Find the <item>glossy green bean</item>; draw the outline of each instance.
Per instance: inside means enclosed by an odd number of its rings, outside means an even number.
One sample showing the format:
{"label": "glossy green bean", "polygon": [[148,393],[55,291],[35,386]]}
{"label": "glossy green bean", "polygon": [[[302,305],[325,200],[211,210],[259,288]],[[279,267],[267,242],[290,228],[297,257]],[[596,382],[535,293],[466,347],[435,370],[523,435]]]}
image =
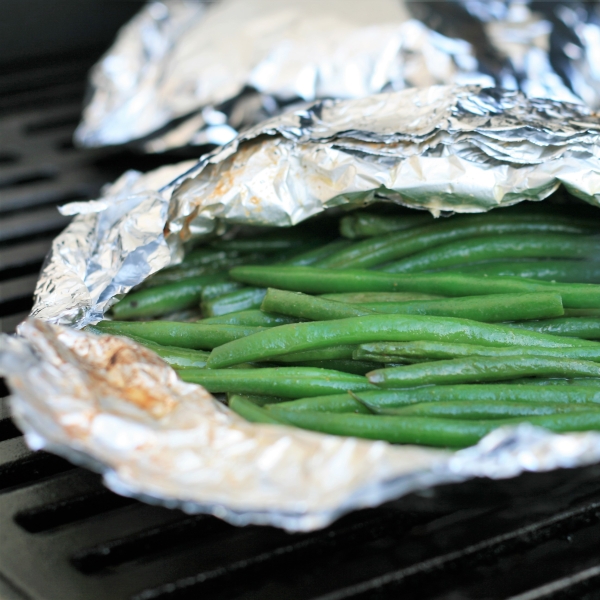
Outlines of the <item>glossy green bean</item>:
{"label": "glossy green bean", "polygon": [[501,325],[481,323],[464,319],[397,315],[367,315],[369,316],[326,321],[291,324],[267,329],[246,338],[236,340],[213,350],[207,364],[212,368],[220,368],[241,362],[267,360],[280,355],[326,347],[338,344],[361,344],[379,341],[409,341],[424,340],[499,346],[511,346],[516,345],[550,347],[561,347],[596,346],[597,342],[546,335]]}
{"label": "glossy green bean", "polygon": [[269,327],[292,323],[299,322],[299,319],[280,314],[275,314],[256,309],[249,309],[235,312],[216,317],[211,317],[203,319],[199,322],[205,324],[225,324],[246,326]]}
{"label": "glossy green bean", "polygon": [[600,318],[567,317],[539,321],[512,323],[511,326],[532,331],[549,334],[557,336],[564,336],[572,338],[579,338],[591,340],[595,340],[600,339]]}
{"label": "glossy green bean", "polygon": [[401,258],[430,248],[458,240],[482,236],[503,236],[509,234],[527,234],[536,232],[577,233],[589,232],[592,224],[584,219],[569,219],[564,216],[536,215],[482,214],[478,215],[460,216],[442,220],[433,224],[366,239],[330,256],[327,260],[323,261],[320,266],[334,269],[361,268],[368,268]]}
{"label": "glossy green bean", "polygon": [[353,239],[378,236],[415,227],[424,225],[433,222],[433,218],[431,214],[427,213],[420,213],[401,215],[381,215],[361,212],[351,214],[344,217],[340,220],[340,233],[344,238]]}
{"label": "glossy green bean", "polygon": [[351,242],[349,240],[339,239],[297,255],[288,259],[281,264],[296,266],[306,266],[313,265],[326,258],[332,254],[341,250],[349,246]]}
{"label": "glossy green bean", "polygon": [[200,301],[201,293],[205,286],[224,279],[225,275],[206,275],[199,277],[183,280],[179,282],[162,285],[130,293],[111,308],[111,314],[118,319],[146,318],[159,316],[180,310],[195,307]]}
{"label": "glossy green bean", "polygon": [[242,395],[230,393],[226,393],[228,403],[236,396],[245,398],[245,399],[250,401],[254,404],[260,406],[266,406],[270,404],[279,402],[286,401],[285,399],[273,396],[247,395]]}
{"label": "glossy green bean", "polygon": [[[335,412],[339,413],[348,412],[354,412],[368,414],[374,412],[361,402],[355,399],[348,393],[347,393],[311,397],[282,402],[281,407],[287,410],[295,410],[313,412]],[[369,391],[360,393],[361,398],[364,394],[381,394],[381,391]]]}
{"label": "glossy green bean", "polygon": [[444,298],[441,296],[429,294],[424,294],[408,292],[387,293],[383,292],[359,292],[355,293],[336,293],[324,294],[319,297],[340,302],[355,303],[388,302],[401,302],[417,300],[431,300]]}
{"label": "glossy green bean", "polygon": [[233,395],[229,401],[229,407],[236,413],[248,421],[256,423],[281,425],[282,422],[263,408],[255,403],[247,397],[239,395]]}
{"label": "glossy green bean", "polygon": [[[509,381],[510,385],[526,385],[549,386],[574,386],[579,387],[583,386],[588,387],[600,387],[600,378],[587,377],[585,378],[534,378],[530,377],[528,378],[520,378]],[[491,382],[487,385],[499,385],[506,382]]]}
{"label": "glossy green bean", "polygon": [[305,361],[320,360],[353,359],[353,353],[358,346],[351,344],[340,344],[316,349],[296,352],[280,355],[276,355],[268,360],[276,362],[293,363]]}
{"label": "glossy green bean", "polygon": [[201,309],[203,314],[208,317],[219,316],[239,311],[259,308],[266,293],[266,289],[251,287],[247,287],[236,291],[231,292],[210,300],[201,302]]}
{"label": "glossy green bean", "polygon": [[303,428],[330,434],[388,441],[394,443],[417,444],[431,446],[454,447],[464,447],[474,444],[487,434],[500,426],[513,426],[524,421],[556,432],[570,432],[600,429],[600,411],[569,413],[523,417],[507,419],[481,420],[448,419],[414,416],[408,417],[371,415],[348,413],[329,413],[286,410],[274,404],[269,410],[270,414],[290,424]]}
{"label": "glossy green bean", "polygon": [[600,248],[600,242],[596,236],[583,236],[579,234],[551,233],[531,233],[527,234],[476,237],[442,245],[414,254],[385,266],[381,270],[392,273],[412,273],[451,267],[469,262],[514,258],[570,258],[587,259],[597,255]]}
{"label": "glossy green bean", "polygon": [[370,382],[385,388],[416,387],[426,385],[445,385],[507,380],[524,377],[600,377],[600,365],[594,362],[575,359],[535,356],[520,357],[471,357],[437,361],[375,370],[366,375]]}
{"label": "glossy green bean", "polygon": [[561,296],[556,293],[541,293],[509,294],[495,294],[484,296],[476,296],[425,301],[417,301],[396,303],[390,302],[380,302],[359,304],[360,308],[367,308],[380,313],[395,314],[414,314],[463,318],[486,322],[494,322],[513,321],[525,319],[545,319],[564,315]]}
{"label": "glossy green bean", "polygon": [[488,419],[509,418],[539,415],[548,415],[560,413],[600,410],[600,406],[593,409],[587,404],[571,405],[572,404],[541,402],[537,403],[525,402],[512,402],[460,401],[456,402],[442,402],[422,403],[400,408],[379,410],[377,414],[404,416],[413,416],[470,419]]}
{"label": "glossy green bean", "polygon": [[570,283],[587,283],[596,284],[600,283],[600,261],[576,260],[540,260],[536,261],[523,261],[513,262],[503,261],[471,264],[463,264],[452,269],[454,271],[466,274],[495,277],[502,276],[520,277]]}
{"label": "glossy green bean", "polygon": [[182,348],[201,349],[210,349],[236,339],[250,336],[264,329],[257,327],[247,327],[224,325],[206,325],[195,323],[162,321],[136,322],[102,321],[94,326],[104,333],[127,336],[132,335],[152,341],[165,346],[174,346]]}
{"label": "glossy green bean", "polygon": [[468,344],[457,344],[433,341],[414,341],[416,342],[393,343],[388,342],[364,344],[358,347],[353,353],[353,359],[389,363],[404,359],[409,359],[419,362],[434,360],[443,360],[464,357],[497,357],[530,356],[541,356],[577,359],[596,362],[600,362],[600,347],[552,348],[514,346],[510,347],[497,347]]}
{"label": "glossy green bean", "polygon": [[358,375],[363,375],[378,368],[378,364],[374,362],[357,360],[330,359],[328,360],[300,361],[294,362],[295,366],[311,367],[315,367],[334,370]]}
{"label": "glossy green bean", "polygon": [[378,313],[360,305],[339,302],[295,292],[268,288],[261,305],[261,310],[274,313],[278,313],[299,318],[317,321],[323,320],[340,319],[361,316]]}
{"label": "glossy green bean", "polygon": [[[398,389],[382,390],[378,393],[370,392],[354,392],[354,396],[359,399],[360,403],[375,411],[380,409],[395,408],[423,403],[446,402],[465,402],[469,403],[480,402],[492,403],[519,402],[538,403],[542,402],[561,403],[568,405],[585,404],[600,405],[600,389],[594,387],[582,385],[548,386],[541,389],[539,385],[533,384],[517,384],[512,380],[493,385],[485,384],[467,384],[432,386],[410,389]],[[301,400],[297,400],[298,408],[302,409]]]}
{"label": "glossy green bean", "polygon": [[415,274],[395,274],[357,269],[329,270],[311,267],[284,267],[240,266],[231,270],[230,275],[236,280],[249,284],[300,292],[322,294],[330,292],[411,292],[436,293],[452,297],[513,293],[552,292],[561,294],[564,308],[600,308],[600,285],[588,284],[556,283],[521,278],[505,277],[482,277],[453,273]]}
{"label": "glossy green bean", "polygon": [[307,367],[277,367],[275,368],[249,369],[186,369],[179,371],[180,377],[185,381],[202,385],[210,392],[214,393],[229,392],[243,394],[269,395],[287,398],[296,398],[332,394],[347,390],[365,390],[374,388],[365,377],[331,370]]}
{"label": "glossy green bean", "polygon": [[244,287],[242,283],[226,280],[220,282],[208,285],[202,290],[201,297],[201,301],[209,301],[240,289]]}

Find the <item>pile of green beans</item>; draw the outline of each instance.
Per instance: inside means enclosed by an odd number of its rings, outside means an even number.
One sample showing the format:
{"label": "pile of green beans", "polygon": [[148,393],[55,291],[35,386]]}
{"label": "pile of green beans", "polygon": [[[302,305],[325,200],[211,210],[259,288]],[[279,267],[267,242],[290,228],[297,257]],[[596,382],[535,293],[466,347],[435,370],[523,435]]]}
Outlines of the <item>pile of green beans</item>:
{"label": "pile of green beans", "polygon": [[200,384],[214,394],[226,394],[229,407],[248,421],[270,425],[293,426],[330,434],[454,448],[472,444],[497,427],[527,422],[557,432],[600,430],[600,261],[592,260],[600,249],[599,224],[593,216],[580,217],[546,203],[525,203],[483,214],[435,219],[427,213],[401,209],[353,211],[336,222],[323,220],[282,231],[275,229],[252,236],[210,241],[190,251],[179,265],[158,272],[112,307],[109,319],[87,328],[94,333],[126,336],[146,347],[176,369],[183,381]]}

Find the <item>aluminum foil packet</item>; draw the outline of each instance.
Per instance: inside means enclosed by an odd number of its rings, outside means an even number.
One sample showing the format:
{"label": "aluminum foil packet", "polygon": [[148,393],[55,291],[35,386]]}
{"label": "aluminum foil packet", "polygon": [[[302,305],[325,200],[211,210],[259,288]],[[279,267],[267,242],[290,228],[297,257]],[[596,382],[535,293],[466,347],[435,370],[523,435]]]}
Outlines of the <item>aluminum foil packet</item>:
{"label": "aluminum foil packet", "polygon": [[529,96],[584,103],[593,108],[600,107],[600,5],[586,2],[532,2],[521,0],[459,0],[433,3],[396,0],[313,0],[228,0],[207,4],[193,0],[152,0],[121,30],[115,42],[90,73],[90,98],[74,140],[85,147],[135,142],[146,152],[159,152],[188,145],[228,143],[236,133],[298,103],[323,98],[356,98],[376,93],[437,84],[475,84],[523,90]]}
{"label": "aluminum foil packet", "polygon": [[231,224],[289,226],[336,206],[350,209],[381,199],[433,212],[481,212],[526,200],[542,200],[563,184],[572,195],[600,206],[600,118],[584,106],[527,98],[519,92],[468,86],[436,86],[343,101],[321,101],[268,120],[193,164],[184,163],[143,175],[129,171],[96,201],[67,205],[62,212],[79,215],[56,240],[39,281],[32,317],[18,328],[19,337],[0,340],[0,369],[12,387],[12,411],[31,448],[45,448],[103,473],[106,484],[116,492],[192,512],[209,512],[237,524],[264,523],[299,531],[322,527],[345,512],[438,484],[478,476],[497,478],[514,476],[525,470],[538,471],[583,465],[600,460],[600,433],[557,435],[526,425],[496,430],[475,446],[456,452],[323,435],[286,427],[249,424],[233,414],[199,386],[182,383],[172,369],[150,351],[124,338],[94,335],[77,329],[99,320],[110,305],[154,271],[180,260],[184,241],[218,231]]}

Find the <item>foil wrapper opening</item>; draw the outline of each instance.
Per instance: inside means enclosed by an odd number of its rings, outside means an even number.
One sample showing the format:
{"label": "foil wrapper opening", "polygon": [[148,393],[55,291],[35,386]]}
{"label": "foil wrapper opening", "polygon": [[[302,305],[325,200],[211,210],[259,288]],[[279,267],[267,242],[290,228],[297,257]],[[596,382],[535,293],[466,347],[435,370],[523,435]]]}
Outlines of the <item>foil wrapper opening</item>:
{"label": "foil wrapper opening", "polygon": [[253,425],[237,417],[198,386],[182,383],[171,368],[148,350],[122,338],[95,335],[76,330],[99,319],[111,304],[154,271],[181,259],[183,243],[232,224],[290,226],[335,206],[356,207],[377,199],[432,211],[481,212],[526,200],[542,200],[562,184],[574,196],[600,206],[600,118],[584,106],[545,100],[531,100],[518,92],[467,86],[432,86],[354,100],[316,102],[267,121],[196,162],[184,163],[146,174],[127,172],[96,201],[70,204],[61,210],[78,216],[56,240],[38,284],[32,318],[19,327],[19,337],[0,340],[0,367],[13,391],[12,411],[31,448],[44,448],[102,472],[107,485],[119,493],[193,512],[209,512],[237,524],[264,523],[299,531],[322,527],[348,510],[378,504],[408,492],[477,476],[507,478],[524,471],[542,471],[600,461],[600,433],[557,435],[527,425],[494,431],[476,446],[454,452],[321,435],[281,426]]}
{"label": "foil wrapper opening", "polygon": [[120,32],[114,44],[94,68],[90,76],[91,98],[75,136],[77,143],[90,147],[135,142],[147,152],[161,152],[184,145],[226,144],[240,131],[288,108],[291,104],[325,98],[357,98],[377,93],[438,84],[476,84],[522,90],[529,96],[600,106],[600,75],[595,58],[600,52],[600,8],[595,3],[460,0],[451,2],[421,3],[393,0],[304,0],[229,0],[208,4],[191,0],[152,0]]}

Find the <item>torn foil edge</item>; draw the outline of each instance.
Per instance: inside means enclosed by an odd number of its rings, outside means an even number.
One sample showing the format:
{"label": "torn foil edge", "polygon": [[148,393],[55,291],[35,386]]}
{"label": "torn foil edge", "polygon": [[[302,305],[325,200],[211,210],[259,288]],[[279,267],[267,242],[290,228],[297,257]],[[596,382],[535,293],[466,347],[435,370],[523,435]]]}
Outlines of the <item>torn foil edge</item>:
{"label": "torn foil edge", "polygon": [[[428,169],[457,165],[456,158],[468,149],[460,164],[485,165],[487,176],[476,180],[470,198],[496,198],[495,206],[527,198],[540,200],[559,185],[548,165],[565,169],[572,178],[562,177],[569,190],[592,204],[598,204],[600,164],[598,137],[600,129],[599,117],[582,107],[547,101],[530,101],[518,93],[467,87],[439,86],[422,90],[411,90],[354,101],[317,103],[274,119],[195,163],[187,163],[147,175],[127,174],[98,201],[67,206],[63,212],[81,213],[77,232],[70,229],[57,238],[49,264],[40,278],[38,298],[33,313],[47,321],[80,327],[98,318],[112,301],[113,280],[121,282],[121,294],[143,279],[150,270],[177,260],[184,228],[169,237],[176,241],[169,247],[163,243],[164,217],[146,210],[149,197],[156,212],[169,205],[168,230],[179,217],[193,235],[193,219],[203,217],[205,194],[190,195],[190,189],[209,173],[213,173],[202,184],[216,184],[221,176],[241,187],[247,174],[245,160],[278,142],[296,151],[299,158],[306,149],[334,158],[341,156],[364,186],[360,194],[340,196],[338,202],[357,205],[375,197],[370,177],[360,177],[363,164],[382,172],[399,162],[412,164],[422,176],[410,182],[413,190],[427,182]],[[14,412],[33,447],[44,447],[104,472],[106,481],[115,491],[192,511],[210,512],[239,524],[252,522],[277,524],[291,530],[321,527],[344,512],[362,506],[374,506],[392,497],[442,482],[463,480],[474,476],[509,477],[526,470],[536,471],[578,466],[600,460],[599,437],[596,433],[557,435],[526,426],[493,432],[476,446],[458,452],[437,463],[437,451],[419,448],[423,460],[436,460],[428,466],[369,480],[364,486],[337,490],[348,493],[326,507],[296,512],[281,508],[290,498],[280,490],[281,507],[237,506],[219,497],[190,498],[187,485],[156,487],[135,477],[137,463],[123,464],[121,470],[92,448],[76,445],[65,427],[49,416],[55,404],[65,401],[60,387],[72,378],[63,376],[40,399],[35,370],[24,372],[26,361],[13,360],[19,354],[14,346],[3,353],[1,361],[15,391]],[[62,291],[61,277],[95,275],[88,265],[101,263],[105,256],[111,257],[94,294],[72,296],[70,305]],[[492,174],[538,168],[540,164],[545,178],[526,179],[520,196],[497,197],[489,188],[497,184]],[[283,219],[270,221],[274,225],[289,225],[291,214],[302,220],[332,204],[328,200],[307,210],[300,197],[286,193],[281,199]],[[97,221],[106,211],[112,241],[99,239]],[[137,251],[159,240],[161,249],[160,258]],[[47,348],[50,330],[38,334],[32,347]],[[241,452],[236,452],[228,468],[248,468]],[[266,190],[283,191],[286,183],[266,178]],[[329,172],[343,174],[338,192],[344,192],[347,178],[331,159]],[[366,445],[384,444],[395,457],[408,448],[361,440]],[[130,224],[137,224],[148,214],[154,214],[147,229],[139,226],[129,233]],[[442,189],[453,190],[452,169],[446,169]],[[386,192],[388,200],[409,204],[403,193]],[[42,352],[37,366],[57,368]],[[236,222],[254,222],[253,211],[248,209]],[[128,271],[127,255],[136,253],[141,259]],[[229,491],[241,498],[249,490],[232,487]],[[227,169],[228,161],[237,161],[235,178]],[[127,431],[133,436],[141,425],[133,421]],[[312,433],[326,446],[330,437]],[[473,207],[480,212],[490,208],[485,202]],[[118,208],[122,202],[131,203],[129,212]],[[102,402],[120,401],[113,393]],[[346,466],[349,475],[360,466]],[[504,179],[506,192],[514,182]],[[201,450],[208,453],[215,439]],[[76,331],[65,330],[64,336],[76,335]],[[188,194],[186,204],[180,200],[183,193]],[[115,210],[121,215],[110,221]],[[448,205],[459,211],[462,205]],[[83,394],[92,388],[81,386]],[[322,493],[318,486],[311,491]]]}

